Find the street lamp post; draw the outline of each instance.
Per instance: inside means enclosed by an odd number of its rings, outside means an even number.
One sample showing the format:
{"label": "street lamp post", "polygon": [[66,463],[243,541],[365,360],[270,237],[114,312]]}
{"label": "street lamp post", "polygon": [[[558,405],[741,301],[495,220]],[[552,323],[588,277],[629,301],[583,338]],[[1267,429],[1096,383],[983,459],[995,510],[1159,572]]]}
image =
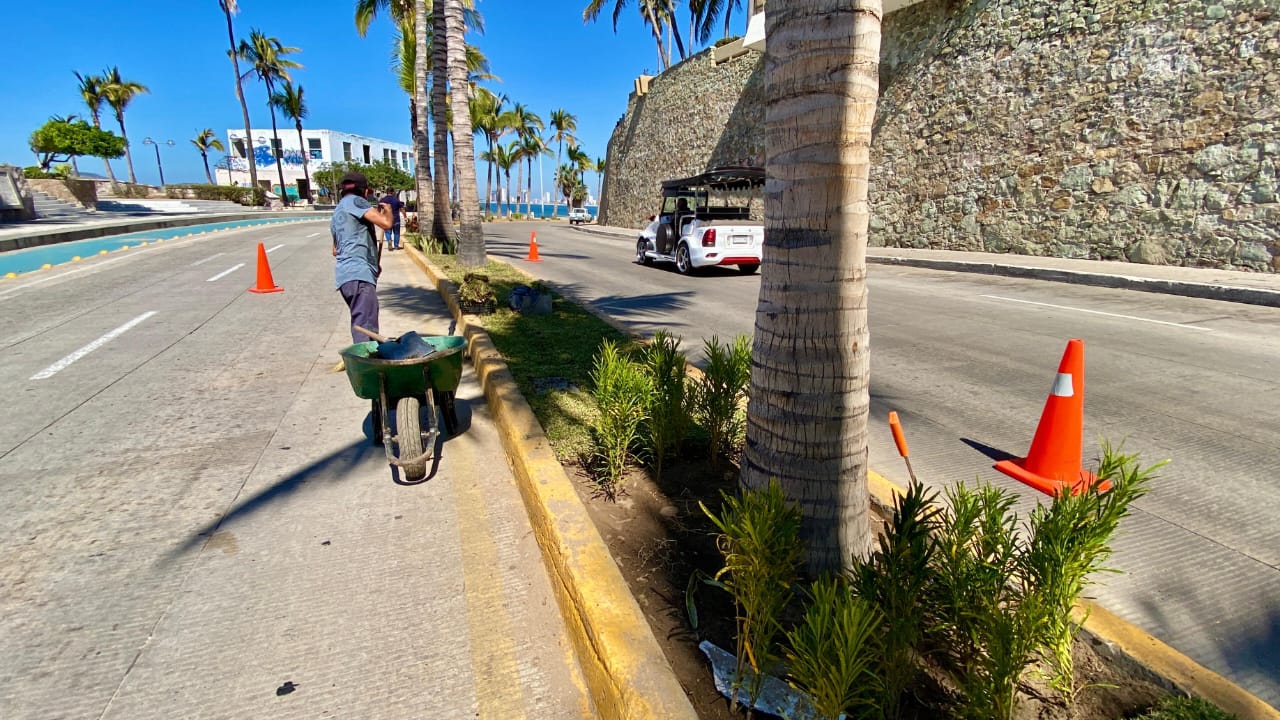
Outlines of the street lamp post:
{"label": "street lamp post", "polygon": [[159,149],[159,145],[163,144],[174,147],[175,143],[173,140],[161,141],[154,140],[147,136],[143,141],[143,145],[150,145],[154,146],[160,179],[160,185],[162,189],[165,185],[165,182]]}

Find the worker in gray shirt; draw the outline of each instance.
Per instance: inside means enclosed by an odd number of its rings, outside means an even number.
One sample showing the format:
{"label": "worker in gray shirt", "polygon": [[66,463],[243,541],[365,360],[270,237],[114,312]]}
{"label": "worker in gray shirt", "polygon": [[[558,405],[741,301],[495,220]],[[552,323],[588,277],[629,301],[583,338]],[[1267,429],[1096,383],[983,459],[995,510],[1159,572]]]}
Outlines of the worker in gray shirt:
{"label": "worker in gray shirt", "polygon": [[371,339],[354,329],[357,325],[374,332],[379,331],[376,283],[381,271],[380,261],[381,247],[377,239],[375,228],[389,229],[394,223],[391,208],[385,204],[374,205],[367,199],[368,181],[362,173],[349,172],[341,179],[341,197],[332,215],[331,226],[335,264],[335,285],[350,309],[353,344]]}

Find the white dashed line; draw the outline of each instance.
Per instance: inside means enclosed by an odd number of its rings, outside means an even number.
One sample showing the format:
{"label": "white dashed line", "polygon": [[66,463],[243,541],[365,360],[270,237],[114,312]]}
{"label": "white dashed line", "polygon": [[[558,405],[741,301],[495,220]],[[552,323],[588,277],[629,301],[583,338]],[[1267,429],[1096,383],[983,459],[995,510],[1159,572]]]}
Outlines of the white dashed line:
{"label": "white dashed line", "polygon": [[316,232],[310,234],[305,237],[308,238],[312,238],[321,235],[321,233],[320,232]]}
{"label": "white dashed line", "polygon": [[207,282],[214,282],[222,278],[243,267],[244,267],[244,262],[237,265],[207,279]]}
{"label": "white dashed line", "polygon": [[268,254],[272,252],[285,246],[285,244],[280,244],[266,250]]}
{"label": "white dashed line", "polygon": [[223,255],[224,253],[220,252],[205,258],[197,261],[191,264],[190,267],[194,267],[203,264]]}
{"label": "white dashed line", "polygon": [[1134,316],[1059,305],[992,295],[981,295],[980,297],[1051,308],[1092,314],[1110,317],[1151,323],[1200,331],[1213,331],[1209,328]]}
{"label": "white dashed line", "polygon": [[52,365],[32,376],[29,380],[39,380],[51,377],[60,371],[156,314],[156,311],[149,311],[140,316],[109,332],[91,343],[68,355]]}

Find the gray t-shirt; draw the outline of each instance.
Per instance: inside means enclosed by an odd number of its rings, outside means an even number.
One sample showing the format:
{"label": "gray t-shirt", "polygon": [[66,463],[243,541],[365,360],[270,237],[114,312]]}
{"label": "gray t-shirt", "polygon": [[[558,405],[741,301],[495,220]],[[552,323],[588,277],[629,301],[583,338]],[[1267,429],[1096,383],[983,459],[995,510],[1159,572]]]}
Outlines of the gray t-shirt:
{"label": "gray t-shirt", "polygon": [[367,200],[356,195],[344,196],[334,210],[331,221],[331,232],[337,251],[335,270],[335,288],[339,288],[348,281],[357,280],[375,284],[379,273],[378,264],[378,245],[373,224],[362,217],[371,206]]}

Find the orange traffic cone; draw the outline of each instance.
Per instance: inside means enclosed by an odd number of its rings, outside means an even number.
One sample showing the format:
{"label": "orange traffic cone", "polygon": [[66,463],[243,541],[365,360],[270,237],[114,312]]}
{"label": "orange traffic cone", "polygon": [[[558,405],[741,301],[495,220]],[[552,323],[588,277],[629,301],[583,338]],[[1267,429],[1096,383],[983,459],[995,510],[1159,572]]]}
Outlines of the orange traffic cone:
{"label": "orange traffic cone", "polygon": [[257,278],[256,286],[249,288],[249,291],[255,293],[269,293],[282,292],[284,289],[275,285],[269,265],[266,252],[263,243],[258,243]]}
{"label": "orange traffic cone", "polygon": [[530,244],[528,254],[525,260],[531,262],[541,262],[538,251],[536,239],[536,232],[531,232]]}
{"label": "orange traffic cone", "polygon": [[[1046,494],[1055,495],[1066,490],[1076,495],[1095,484],[1096,478],[1094,474],[1083,469],[1081,465],[1083,435],[1084,345],[1081,339],[1070,339],[1065,351],[1029,451],[1026,458],[1000,461],[994,465],[996,469]],[[1104,481],[1098,489],[1104,491],[1110,489],[1110,483]]]}

